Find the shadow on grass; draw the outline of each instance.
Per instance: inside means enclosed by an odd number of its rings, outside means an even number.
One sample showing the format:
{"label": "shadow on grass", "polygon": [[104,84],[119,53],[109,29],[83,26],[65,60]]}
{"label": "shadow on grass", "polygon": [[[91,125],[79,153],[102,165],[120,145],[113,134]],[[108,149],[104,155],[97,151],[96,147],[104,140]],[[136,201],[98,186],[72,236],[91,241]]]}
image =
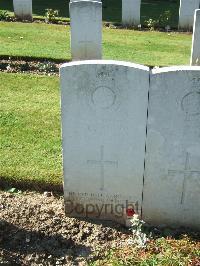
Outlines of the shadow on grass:
{"label": "shadow on grass", "polygon": [[74,242],[70,237],[64,238],[61,234],[57,234],[54,232],[50,235],[45,234],[44,232],[36,231],[29,231],[25,229],[20,228],[4,220],[0,220],[0,248],[3,252],[0,253],[1,257],[1,260],[5,261],[5,265],[9,265],[8,262],[12,265],[21,265],[21,259],[25,257],[27,261],[28,259],[31,266],[31,261],[34,261],[37,256],[37,261],[41,263],[41,259],[46,264],[50,259],[51,265],[56,265],[56,261],[60,260],[64,261],[66,256],[70,256],[71,260],[74,261],[74,259],[80,255],[86,257],[91,253],[91,249],[84,245],[76,244]]}
{"label": "shadow on grass", "polygon": [[[170,10],[172,17],[171,23],[171,27],[175,28],[178,24],[178,20],[179,0],[142,0],[141,11],[141,23],[144,24],[144,21],[150,19],[148,18],[154,19],[158,19],[161,14],[165,11]],[[45,9],[50,8],[55,10],[59,10],[59,17],[69,18],[69,0],[42,0],[44,1],[38,0],[33,0],[33,14],[37,16],[45,16]],[[103,8],[103,20],[106,21],[121,23],[121,18],[122,0],[102,0]],[[13,12],[13,0],[0,0],[0,9],[8,10],[9,12]]]}
{"label": "shadow on grass", "polygon": [[27,56],[16,56],[4,55],[0,55],[0,60],[10,60],[27,61],[27,62],[34,61],[40,62],[43,63],[41,62],[51,61],[57,63],[64,63],[71,62],[71,60],[69,59],[58,59],[50,57],[46,58],[48,57],[43,58],[43,57]]}
{"label": "shadow on grass", "polygon": [[62,183],[60,184],[48,183],[47,181],[41,180],[21,180],[18,178],[13,178],[0,176],[0,189],[5,190],[7,190],[11,188],[15,188],[23,191],[27,190],[34,191],[42,192],[47,191],[52,191],[59,194],[62,193],[63,195],[63,187]]}

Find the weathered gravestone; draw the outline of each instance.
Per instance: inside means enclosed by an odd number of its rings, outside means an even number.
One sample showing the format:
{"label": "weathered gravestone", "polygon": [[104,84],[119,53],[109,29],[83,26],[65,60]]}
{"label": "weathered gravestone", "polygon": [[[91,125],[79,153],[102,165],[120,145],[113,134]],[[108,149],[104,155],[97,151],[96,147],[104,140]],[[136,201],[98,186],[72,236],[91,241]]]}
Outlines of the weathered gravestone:
{"label": "weathered gravestone", "polygon": [[15,15],[16,18],[22,20],[27,20],[32,21],[32,0],[13,0],[14,11]]}
{"label": "weathered gravestone", "polygon": [[141,0],[122,0],[122,23],[123,25],[132,26],[138,26],[140,23],[140,16]]}
{"label": "weathered gravestone", "polygon": [[200,67],[171,67],[155,70],[151,76],[150,86],[148,118],[146,155],[144,185],[143,220],[158,224],[178,225],[200,227],[200,128]]}
{"label": "weathered gravestone", "polygon": [[190,64],[193,65],[200,65],[200,9],[199,9],[195,11],[194,21],[193,34],[192,44],[191,59]]}
{"label": "weathered gravestone", "polygon": [[101,59],[102,55],[102,3],[97,1],[74,1],[70,3],[71,41],[71,51],[73,60],[80,60]]}
{"label": "weathered gravestone", "polygon": [[63,156],[64,170],[64,189],[66,212],[67,215],[75,217],[94,217],[100,219],[111,219],[116,220],[122,223],[126,223],[128,217],[132,215],[134,211],[140,213],[142,197],[144,162],[146,130],[147,108],[149,81],[149,69],[146,67],[129,63],[101,60],[103,61],[88,61],[64,64],[61,68],[61,88]]}
{"label": "weathered gravestone", "polygon": [[200,0],[180,0],[179,18],[179,28],[182,29],[188,30],[192,30],[194,18],[195,9],[199,9],[200,5]]}

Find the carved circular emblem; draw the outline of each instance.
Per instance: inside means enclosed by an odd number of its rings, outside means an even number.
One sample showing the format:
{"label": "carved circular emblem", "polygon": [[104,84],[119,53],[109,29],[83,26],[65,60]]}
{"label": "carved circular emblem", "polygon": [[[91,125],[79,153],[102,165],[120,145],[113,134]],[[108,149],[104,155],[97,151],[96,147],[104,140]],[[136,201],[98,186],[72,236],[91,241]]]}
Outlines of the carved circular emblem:
{"label": "carved circular emblem", "polygon": [[116,95],[114,91],[110,88],[105,86],[99,86],[101,87],[97,87],[92,94],[92,95],[91,99],[93,104],[97,107],[103,109],[107,109],[114,105],[116,100]]}
{"label": "carved circular emblem", "polygon": [[191,92],[185,95],[182,100],[181,107],[182,105],[182,110],[188,114],[192,116],[200,115],[200,92],[196,91],[195,92]]}

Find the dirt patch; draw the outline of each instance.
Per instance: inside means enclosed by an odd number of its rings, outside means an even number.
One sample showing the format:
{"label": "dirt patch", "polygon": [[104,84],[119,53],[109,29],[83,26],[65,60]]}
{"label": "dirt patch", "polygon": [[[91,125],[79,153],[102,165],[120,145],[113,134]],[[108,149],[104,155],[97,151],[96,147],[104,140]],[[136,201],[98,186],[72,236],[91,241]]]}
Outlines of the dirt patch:
{"label": "dirt patch", "polygon": [[64,61],[62,62],[58,62],[50,60],[40,59],[42,60],[31,60],[33,61],[26,59],[15,59],[11,58],[9,59],[5,58],[7,59],[0,59],[0,70],[1,72],[12,73],[30,73],[35,74],[54,75],[58,75],[59,73],[59,69],[61,65]]}
{"label": "dirt patch", "polygon": [[[13,73],[27,73],[41,75],[46,75],[51,76],[53,75],[58,76],[60,67],[63,63],[67,63],[72,61],[69,60],[52,60],[54,59],[32,58],[33,59],[26,57],[25,58],[21,57],[18,58],[16,57],[0,56],[0,72]],[[155,68],[154,67],[154,66],[148,65],[147,66],[151,69]],[[162,66],[156,66],[157,67],[164,67]]]}
{"label": "dirt patch", "polygon": [[130,237],[129,231],[121,226],[111,222],[100,223],[92,221],[85,221],[66,217],[64,211],[63,197],[54,196],[47,193],[41,194],[34,192],[28,192],[21,194],[13,194],[0,191],[0,265],[86,265],[89,258],[99,258],[110,247],[117,247],[126,242]]}

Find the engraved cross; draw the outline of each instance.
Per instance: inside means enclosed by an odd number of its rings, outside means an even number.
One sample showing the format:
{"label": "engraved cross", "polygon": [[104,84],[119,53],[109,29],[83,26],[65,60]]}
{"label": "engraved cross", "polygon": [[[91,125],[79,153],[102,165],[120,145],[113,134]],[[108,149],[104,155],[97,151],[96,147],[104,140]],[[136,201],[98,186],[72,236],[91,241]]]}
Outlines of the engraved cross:
{"label": "engraved cross", "polygon": [[184,175],[182,187],[181,199],[180,204],[183,204],[184,202],[185,195],[186,189],[186,184],[187,180],[189,177],[194,175],[195,174],[200,176],[200,171],[196,170],[190,170],[189,158],[189,154],[187,151],[186,157],[184,170],[170,170],[169,169],[168,174],[182,174]]}
{"label": "engraved cross", "polygon": [[110,166],[108,165],[112,166],[111,165],[116,167],[117,169],[118,165],[118,162],[116,161],[108,161],[104,160],[104,146],[101,146],[100,149],[100,160],[88,160],[87,162],[88,164],[99,165],[100,167],[100,171],[101,183],[100,190],[104,190],[104,186],[105,172],[105,166]]}

